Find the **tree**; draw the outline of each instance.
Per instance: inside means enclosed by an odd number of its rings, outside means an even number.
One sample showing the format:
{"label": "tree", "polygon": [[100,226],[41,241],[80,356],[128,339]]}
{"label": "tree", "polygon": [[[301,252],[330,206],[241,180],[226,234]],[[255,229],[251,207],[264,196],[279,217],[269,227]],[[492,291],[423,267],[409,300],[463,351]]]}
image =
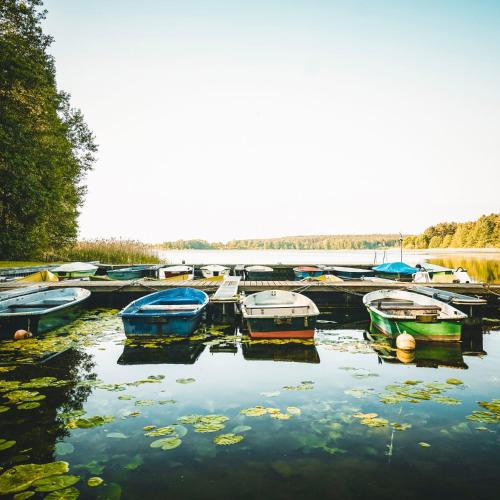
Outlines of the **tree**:
{"label": "tree", "polygon": [[80,111],[70,107],[70,95],[57,89],[54,58],[47,52],[53,39],[43,33],[41,25],[46,15],[42,0],[1,0],[0,6],[0,257],[4,259],[41,258],[73,242],[77,234],[77,219],[85,192],[82,181],[94,162],[97,147]]}

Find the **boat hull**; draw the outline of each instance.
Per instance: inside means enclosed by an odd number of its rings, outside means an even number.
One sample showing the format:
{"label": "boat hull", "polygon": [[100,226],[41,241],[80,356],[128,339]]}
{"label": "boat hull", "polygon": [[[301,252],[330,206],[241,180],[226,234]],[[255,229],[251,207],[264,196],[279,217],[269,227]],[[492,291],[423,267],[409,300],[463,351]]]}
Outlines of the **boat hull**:
{"label": "boat hull", "polygon": [[319,270],[317,271],[294,271],[295,279],[298,280],[306,279],[308,278],[319,277],[325,274],[323,270]]}
{"label": "boat hull", "polygon": [[91,270],[79,271],[61,272],[57,272],[53,271],[53,274],[57,276],[59,278],[80,278],[94,276],[97,270],[98,269],[95,269]]}
{"label": "boat hull", "polygon": [[194,332],[201,323],[203,309],[197,315],[181,316],[166,316],[162,315],[146,317],[122,317],[125,333],[128,336],[188,336]]}
{"label": "boat hull", "polygon": [[271,280],[273,275],[272,271],[265,272],[259,271],[248,271],[247,270],[246,275],[247,280],[254,281],[264,281]]}
{"label": "boat hull", "polygon": [[259,317],[247,318],[247,323],[250,337],[255,338],[313,338],[314,336],[316,321],[316,316],[307,316],[303,317]]}
{"label": "boat hull", "polygon": [[30,332],[34,335],[39,335],[63,326],[70,323],[75,320],[80,316],[83,309],[80,302],[62,309],[42,314],[32,314],[24,316],[0,317],[0,338],[10,338],[18,330],[26,330]]}
{"label": "boat hull", "polygon": [[142,269],[133,269],[129,270],[112,270],[107,272],[108,277],[114,280],[125,280],[138,279],[144,276],[146,270]]}
{"label": "boat hull", "polygon": [[370,308],[368,310],[373,326],[383,333],[391,337],[396,337],[402,333],[407,333],[413,336],[417,340],[448,342],[455,342],[460,341],[462,326],[461,321],[441,320],[430,322],[422,322],[414,320],[396,320],[382,316]]}

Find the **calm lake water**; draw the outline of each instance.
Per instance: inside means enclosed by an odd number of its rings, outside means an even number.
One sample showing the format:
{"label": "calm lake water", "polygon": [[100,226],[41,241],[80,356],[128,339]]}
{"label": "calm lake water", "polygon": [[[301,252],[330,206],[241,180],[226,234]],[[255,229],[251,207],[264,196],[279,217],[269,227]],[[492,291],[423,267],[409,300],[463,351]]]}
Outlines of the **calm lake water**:
{"label": "calm lake water", "polygon": [[[81,477],[74,486],[83,498],[117,499],[162,498],[182,499],[261,498],[292,499],[313,498],[498,499],[500,488],[500,405],[487,408],[477,403],[500,399],[500,331],[490,328],[475,331],[461,344],[421,344],[413,355],[398,351],[380,339],[371,340],[364,313],[337,312],[342,322],[323,315],[314,341],[251,341],[230,324],[203,327],[189,340],[127,341],[115,309],[90,309],[73,324],[37,340],[0,342],[1,391],[0,438],[17,441],[12,447],[0,451],[0,466],[8,469],[17,464],[40,463],[62,460],[69,462],[69,474]],[[213,439],[232,432],[240,442],[218,446]],[[96,475],[105,482],[91,489],[86,480]],[[50,358],[48,353],[65,350],[63,354]]]}
{"label": "calm lake water", "polygon": [[[342,251],[332,250],[326,251],[304,250],[182,250],[160,251],[160,257],[170,263],[205,264],[211,263],[232,264],[321,264],[354,265],[373,265],[400,260],[400,251],[396,249],[386,251],[376,250],[356,250]],[[485,282],[500,282],[500,250],[476,250],[464,249],[458,250],[437,249],[431,250],[403,251],[403,261],[411,265],[431,263],[453,268],[464,267],[474,280]]]}

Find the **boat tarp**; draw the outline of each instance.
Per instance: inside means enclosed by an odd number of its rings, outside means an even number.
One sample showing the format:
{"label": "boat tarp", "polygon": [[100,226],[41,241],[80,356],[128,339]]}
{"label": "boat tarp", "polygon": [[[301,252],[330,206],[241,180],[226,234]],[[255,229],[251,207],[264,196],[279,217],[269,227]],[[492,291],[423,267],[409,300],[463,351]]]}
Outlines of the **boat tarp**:
{"label": "boat tarp", "polygon": [[392,262],[390,263],[386,263],[372,268],[374,271],[382,273],[393,274],[411,275],[417,272],[417,268],[408,265],[402,262]]}
{"label": "boat tarp", "polygon": [[29,275],[15,281],[19,282],[55,282],[59,281],[58,277],[49,271],[45,269],[44,271],[40,271]]}

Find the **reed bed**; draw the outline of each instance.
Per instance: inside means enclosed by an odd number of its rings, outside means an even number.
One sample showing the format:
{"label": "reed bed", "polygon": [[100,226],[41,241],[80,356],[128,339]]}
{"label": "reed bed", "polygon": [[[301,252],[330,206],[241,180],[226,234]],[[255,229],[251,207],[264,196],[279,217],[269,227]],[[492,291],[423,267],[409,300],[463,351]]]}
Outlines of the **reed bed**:
{"label": "reed bed", "polygon": [[100,261],[101,263],[120,264],[151,263],[150,264],[162,263],[156,251],[152,246],[133,240],[109,239],[96,239],[94,240],[83,240],[79,241],[73,246],[62,250],[56,253],[46,256],[46,260],[51,261]]}

